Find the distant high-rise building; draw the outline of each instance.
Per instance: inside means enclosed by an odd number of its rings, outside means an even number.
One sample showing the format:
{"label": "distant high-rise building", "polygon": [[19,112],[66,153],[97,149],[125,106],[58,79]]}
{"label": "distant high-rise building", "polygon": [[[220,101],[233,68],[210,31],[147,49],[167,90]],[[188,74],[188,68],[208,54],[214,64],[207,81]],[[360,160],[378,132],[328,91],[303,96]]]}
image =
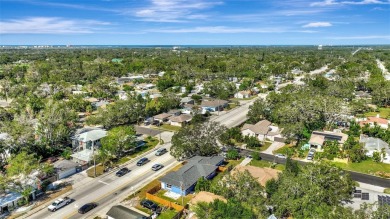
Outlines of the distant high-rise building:
{"label": "distant high-rise building", "polygon": [[322,45],[318,45],[318,50],[322,50]]}

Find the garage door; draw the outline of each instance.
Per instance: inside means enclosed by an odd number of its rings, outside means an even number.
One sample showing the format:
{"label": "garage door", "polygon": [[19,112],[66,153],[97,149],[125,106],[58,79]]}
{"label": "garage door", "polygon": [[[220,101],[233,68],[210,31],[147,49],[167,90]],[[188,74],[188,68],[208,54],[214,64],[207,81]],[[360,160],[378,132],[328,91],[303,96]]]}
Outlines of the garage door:
{"label": "garage door", "polygon": [[70,169],[63,171],[58,174],[58,179],[61,179],[69,176],[76,173],[76,168],[70,168]]}

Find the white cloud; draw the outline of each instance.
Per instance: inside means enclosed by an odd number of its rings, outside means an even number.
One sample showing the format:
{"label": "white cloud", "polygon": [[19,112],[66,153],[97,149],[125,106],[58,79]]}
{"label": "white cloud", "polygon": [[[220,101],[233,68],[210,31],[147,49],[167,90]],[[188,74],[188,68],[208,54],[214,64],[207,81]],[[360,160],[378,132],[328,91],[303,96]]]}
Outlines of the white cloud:
{"label": "white cloud", "polygon": [[239,28],[235,27],[219,26],[203,26],[201,27],[186,28],[172,29],[155,29],[147,30],[147,32],[169,33],[213,33],[217,34],[234,33],[276,33],[295,32],[312,33],[316,31],[299,31],[283,28],[278,27],[268,28]]}
{"label": "white cloud", "polygon": [[314,2],[309,5],[314,6],[324,6],[341,5],[360,5],[377,4],[390,4],[390,2],[389,1],[373,0],[367,0],[349,1],[345,1],[327,0],[323,0],[325,1],[315,2]]}
{"label": "white cloud", "polygon": [[4,21],[0,21],[0,32],[3,34],[22,34],[20,33],[29,34],[64,34],[87,33],[92,33],[104,26],[111,24],[107,22],[103,22],[95,20],[77,20],[67,19],[56,17],[29,17],[31,18],[19,19],[13,19]]}
{"label": "white cloud", "polygon": [[134,15],[143,21],[158,22],[185,22],[191,20],[200,19],[204,19],[208,17],[206,14],[199,13],[199,11],[211,8],[222,3],[218,1],[200,0],[151,0],[151,4],[149,6],[141,8],[131,12]]}
{"label": "white cloud", "polygon": [[310,23],[309,23],[305,25],[301,26],[304,28],[309,28],[324,27],[329,27],[333,25],[329,22],[312,22]]}

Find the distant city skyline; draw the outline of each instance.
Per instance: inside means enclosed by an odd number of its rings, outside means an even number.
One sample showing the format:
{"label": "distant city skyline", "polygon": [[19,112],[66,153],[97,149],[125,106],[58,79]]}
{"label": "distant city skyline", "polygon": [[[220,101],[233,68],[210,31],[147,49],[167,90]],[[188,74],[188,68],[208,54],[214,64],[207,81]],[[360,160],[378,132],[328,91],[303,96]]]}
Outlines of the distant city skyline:
{"label": "distant city skyline", "polygon": [[355,45],[390,44],[390,0],[286,0],[282,1],[224,0],[101,0],[0,0],[0,45],[321,45]]}

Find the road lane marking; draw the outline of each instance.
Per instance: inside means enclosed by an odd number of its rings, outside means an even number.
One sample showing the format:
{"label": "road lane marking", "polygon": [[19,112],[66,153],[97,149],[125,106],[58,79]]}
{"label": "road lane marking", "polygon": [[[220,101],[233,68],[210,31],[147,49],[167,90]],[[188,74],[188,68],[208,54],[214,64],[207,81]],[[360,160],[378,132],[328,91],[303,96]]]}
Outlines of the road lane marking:
{"label": "road lane marking", "polygon": [[[92,201],[93,202],[98,202],[108,196],[112,195],[117,192],[121,190],[127,186],[126,184],[130,184],[132,182],[127,182],[123,183],[116,189],[112,191],[102,195]],[[76,211],[74,211],[64,216],[65,219],[70,218],[74,216],[79,212]],[[175,162],[171,162],[173,163],[168,164],[169,168],[168,167],[165,173],[169,171],[178,164],[172,166],[171,168],[170,164],[171,165]],[[144,173],[139,175],[138,177],[143,177],[147,175],[150,175],[150,172],[144,172]],[[164,172],[163,171],[161,172],[153,172],[156,173],[155,176],[156,177],[157,175],[157,178],[161,176]],[[141,182],[146,180],[148,178],[144,178],[144,179],[139,182]],[[151,182],[146,182],[148,183],[152,182],[150,181]],[[152,175],[154,175],[153,173]],[[145,185],[147,185],[146,183]]]}
{"label": "road lane marking", "polygon": [[97,181],[99,182],[107,185],[108,185],[110,184],[101,180]]}

